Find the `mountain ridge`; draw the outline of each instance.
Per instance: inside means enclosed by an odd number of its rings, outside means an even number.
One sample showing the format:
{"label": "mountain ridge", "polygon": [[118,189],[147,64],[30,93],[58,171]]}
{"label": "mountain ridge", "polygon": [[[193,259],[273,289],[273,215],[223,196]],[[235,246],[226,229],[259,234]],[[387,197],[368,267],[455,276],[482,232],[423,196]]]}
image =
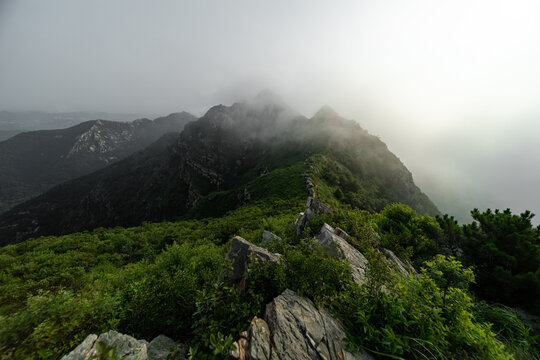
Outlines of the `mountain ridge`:
{"label": "mountain ridge", "polygon": [[[3,244],[20,241],[31,236],[64,234],[104,226],[133,226],[145,221],[161,221],[185,215],[202,199],[213,192],[239,189],[262,173],[305,162],[312,155],[320,153],[338,160],[350,172],[365,182],[350,182],[350,192],[359,199],[351,201],[351,205],[374,211],[391,202],[401,201],[415,208],[421,213],[438,213],[437,209],[415,185],[409,172],[395,155],[391,154],[383,142],[369,134],[353,121],[341,118],[335,113],[322,113],[310,119],[296,113],[280,103],[257,97],[253,102],[237,103],[230,106],[218,105],[209,109],[203,117],[187,124],[178,138],[172,143],[135,154],[113,165],[94,173],[58,186],[47,193],[18,206],[0,217],[0,236]],[[232,203],[227,209],[231,210],[239,204]],[[204,217],[204,212],[198,215]]]}
{"label": "mountain ridge", "polygon": [[0,143],[0,213],[21,202],[47,190],[55,185],[92,172],[117,161],[149,145],[165,133],[173,131],[179,132],[187,122],[195,120],[194,116],[184,112],[172,114],[155,120],[141,119],[130,122],[118,122],[100,119],[87,121],[66,129],[32,131],[22,133]]}

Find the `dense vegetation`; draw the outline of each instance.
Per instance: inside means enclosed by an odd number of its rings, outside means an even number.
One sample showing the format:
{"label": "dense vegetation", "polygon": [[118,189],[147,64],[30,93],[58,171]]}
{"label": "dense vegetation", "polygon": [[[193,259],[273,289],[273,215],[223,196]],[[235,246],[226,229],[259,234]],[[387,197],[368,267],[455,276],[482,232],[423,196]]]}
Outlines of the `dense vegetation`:
{"label": "dense vegetation", "polygon": [[[522,306],[535,313],[534,297],[516,298],[524,286],[538,286],[539,264],[539,230],[530,224],[531,214],[516,216],[508,212],[474,212],[476,223],[460,226],[450,217],[419,215],[408,206],[390,203],[391,194],[371,191],[378,185],[359,180],[337,155],[314,155],[307,161],[294,162],[249,181],[243,187],[209,194],[185,217],[174,222],[148,223],[132,228],[104,228],[58,237],[43,237],[0,248],[0,352],[5,359],[43,358],[54,359],[68,352],[88,335],[113,329],[147,339],[164,334],[189,345],[191,359],[221,359],[254,316],[263,316],[265,304],[288,288],[330,310],[346,327],[348,344],[368,350],[378,357],[400,359],[539,359],[538,339],[511,308],[493,302]],[[286,261],[280,265],[262,264],[252,267],[252,280],[246,292],[239,295],[236,289],[216,280],[227,264],[223,261],[231,239],[235,234],[259,245],[263,228],[272,231],[284,240],[267,245],[271,251],[281,253]],[[349,242],[369,259],[368,281],[363,287],[354,283],[347,263],[330,257],[310,240],[324,222],[340,227],[350,234]],[[290,225],[304,206],[307,197],[303,172],[308,172],[320,199],[332,206],[333,213],[310,220],[305,236],[299,238]],[[409,279],[396,275],[389,270],[380,251],[384,246],[414,264],[420,274]],[[501,285],[490,270],[510,274],[503,285],[514,291],[514,299],[492,297],[493,288]],[[479,245],[488,247],[494,255],[483,257],[475,253]]]}

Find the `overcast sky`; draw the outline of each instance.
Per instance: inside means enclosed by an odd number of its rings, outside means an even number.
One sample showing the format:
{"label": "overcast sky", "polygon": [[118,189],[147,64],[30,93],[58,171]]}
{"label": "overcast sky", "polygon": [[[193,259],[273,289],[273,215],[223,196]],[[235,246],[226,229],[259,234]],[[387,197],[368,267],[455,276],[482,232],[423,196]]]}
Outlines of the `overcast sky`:
{"label": "overcast sky", "polygon": [[199,115],[211,105],[249,97],[264,88],[271,88],[293,107],[310,117],[322,104],[328,104],[345,117],[353,118],[374,135],[379,135],[412,172],[417,184],[434,200],[441,210],[454,213],[460,218],[473,207],[509,207],[518,212],[529,208],[540,215],[540,40],[540,1],[443,0],[299,1],[216,0],[172,1],[98,0],[86,1],[0,0],[0,110],[95,111],[164,114],[185,109]]}

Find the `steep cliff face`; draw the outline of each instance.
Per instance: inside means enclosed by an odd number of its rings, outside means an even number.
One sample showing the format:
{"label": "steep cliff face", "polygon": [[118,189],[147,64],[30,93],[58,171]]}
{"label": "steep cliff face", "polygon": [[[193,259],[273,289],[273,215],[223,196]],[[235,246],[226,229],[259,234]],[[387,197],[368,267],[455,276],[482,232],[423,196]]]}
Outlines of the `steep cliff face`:
{"label": "steep cliff face", "polygon": [[[391,202],[401,201],[424,213],[438,211],[414,184],[410,173],[379,139],[370,135],[353,121],[341,118],[328,108],[324,108],[311,119],[299,115],[269,94],[263,94],[248,103],[212,107],[202,118],[188,124],[177,139],[165,136],[146,150],[89,175],[58,186],[45,194],[27,202],[0,216],[0,244],[17,242],[29,237],[48,234],[64,234],[102,226],[135,225],[142,222],[169,219],[183,215],[198,204],[202,198],[216,191],[245,190],[243,185],[275,169],[284,169],[296,163],[303,163],[314,154],[321,154],[338,164],[337,173],[346,172],[359,183],[350,192],[362,192],[364,197],[378,200],[364,207],[370,211]],[[92,129],[88,129],[87,151],[93,148],[93,153],[107,152],[106,139],[112,138],[106,133],[96,138]],[[251,200],[248,193],[238,204]],[[355,202],[355,206],[364,208],[363,202]],[[199,212],[198,217],[205,217],[205,211]],[[213,206],[210,200],[205,202],[207,207]]]}
{"label": "steep cliff face", "polygon": [[88,121],[67,129],[27,132],[0,143],[0,213],[21,202],[39,194],[58,184],[95,171],[143,149],[164,134],[173,131],[180,132],[185,124],[197,118],[187,113],[177,113],[155,120],[141,119],[126,123],[101,120]]}

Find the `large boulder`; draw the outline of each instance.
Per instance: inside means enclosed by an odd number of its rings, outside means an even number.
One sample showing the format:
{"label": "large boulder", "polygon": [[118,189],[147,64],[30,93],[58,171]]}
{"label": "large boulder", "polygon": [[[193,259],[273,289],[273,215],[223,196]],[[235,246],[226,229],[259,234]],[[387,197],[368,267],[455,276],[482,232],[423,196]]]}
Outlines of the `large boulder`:
{"label": "large boulder", "polygon": [[86,339],[68,354],[64,356],[61,360],[87,360],[94,356],[100,356],[100,351],[97,344],[101,343],[109,347],[114,347],[116,355],[122,358],[128,358],[131,360],[164,360],[168,359],[181,360],[185,360],[185,350],[181,345],[177,346],[173,340],[163,335],[158,336],[150,343],[144,340],[138,340],[130,336],[112,330],[98,336],[94,334],[88,335]]}
{"label": "large boulder", "polygon": [[221,279],[235,284],[238,290],[243,291],[246,289],[249,279],[248,274],[248,268],[253,260],[260,262],[268,262],[281,263],[281,255],[272,253],[265,249],[252,244],[239,236],[235,236],[232,240],[231,246],[226,258],[227,261],[232,263],[232,268],[221,275]]}
{"label": "large boulder", "polygon": [[307,199],[305,211],[300,213],[295,223],[297,235],[301,236],[304,230],[308,220],[312,219],[317,215],[329,214],[333,211],[329,206],[323,203],[317,199],[311,196],[310,195]]}
{"label": "large boulder", "polygon": [[373,360],[371,356],[363,351],[349,351],[344,342],[345,334],[342,324],[324,309],[317,309],[309,299],[299,296],[289,289],[275,299],[267,306],[264,320],[256,317],[252,320],[249,330],[243,333],[242,338],[235,343],[236,347],[230,354],[230,358],[237,360],[296,360],[300,359],[339,360]]}
{"label": "large boulder", "polygon": [[359,284],[362,284],[366,282],[366,270],[368,266],[368,261],[363,254],[351,245],[345,240],[348,236],[346,232],[339,228],[335,229],[329,225],[325,223],[321,229],[320,234],[315,238],[315,242],[331,255],[339,259],[346,259],[350,264],[354,281]]}

